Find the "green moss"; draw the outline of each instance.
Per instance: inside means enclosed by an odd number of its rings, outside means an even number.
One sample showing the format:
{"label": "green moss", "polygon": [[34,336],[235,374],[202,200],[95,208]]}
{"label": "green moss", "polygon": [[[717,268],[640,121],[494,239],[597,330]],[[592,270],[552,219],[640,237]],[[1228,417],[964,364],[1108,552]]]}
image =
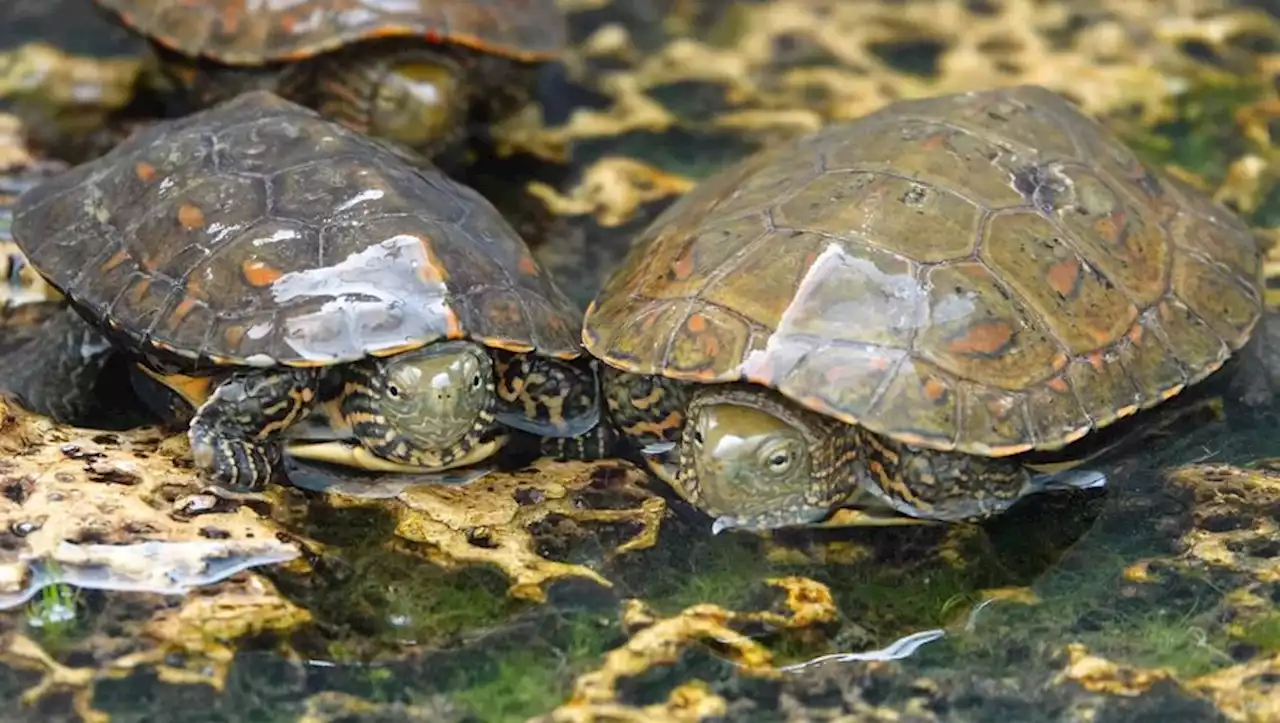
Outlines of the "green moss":
{"label": "green moss", "polygon": [[311,511],[313,529],[317,537],[341,544],[340,552],[319,562],[315,573],[303,577],[276,570],[267,571],[287,595],[312,611],[327,633],[324,653],[336,660],[354,660],[400,650],[403,640],[414,640],[422,644],[440,644],[468,631],[492,627],[520,610],[523,604],[510,599],[506,592],[508,581],[497,571],[481,568],[447,571],[394,543],[393,524],[386,514],[374,509],[335,510],[317,504]]}
{"label": "green moss", "polygon": [[570,696],[573,681],[577,675],[589,669],[610,646],[616,630],[610,620],[603,627],[598,619],[580,614],[569,621],[557,637],[556,646],[546,645],[526,646],[505,651],[493,656],[487,664],[458,673],[451,697],[485,722],[523,721],[534,715],[547,712],[563,702]]}
{"label": "green moss", "polygon": [[1224,76],[1195,85],[1175,101],[1175,118],[1146,130],[1136,129],[1123,135],[1125,140],[1145,162],[1155,165],[1173,164],[1200,175],[1215,185],[1223,181],[1229,163],[1249,149],[1248,142],[1240,133],[1234,116],[1240,108],[1261,98],[1265,89],[1256,79]]}
{"label": "green moss", "polygon": [[1248,623],[1238,637],[1242,641],[1256,646],[1270,653],[1280,652],[1280,614],[1273,613]]}

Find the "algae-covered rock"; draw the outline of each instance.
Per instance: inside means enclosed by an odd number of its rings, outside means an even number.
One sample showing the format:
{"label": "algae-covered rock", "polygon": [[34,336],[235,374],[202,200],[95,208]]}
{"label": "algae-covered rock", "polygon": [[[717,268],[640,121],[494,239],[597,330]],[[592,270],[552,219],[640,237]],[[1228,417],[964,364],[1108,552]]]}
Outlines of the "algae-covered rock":
{"label": "algae-covered rock", "polygon": [[[71,474],[83,503],[49,510],[99,523],[50,522],[75,540],[71,564],[88,559],[99,529],[111,540],[177,540],[227,543],[308,541],[305,559],[247,570],[181,595],[82,591],[56,584],[0,617],[8,686],[0,691],[15,720],[163,718],[194,710],[209,720],[768,720],[807,721],[1268,720],[1276,718],[1280,618],[1276,615],[1274,474],[1262,459],[1280,454],[1275,427],[1231,410],[1148,439],[1107,469],[1111,489],[1043,498],[987,525],[811,531],[767,537],[716,535],[625,463],[537,466],[432,485],[343,475],[319,488],[301,481],[261,499],[231,500],[203,494],[182,466],[182,440],[153,443],[150,431],[101,437],[14,414],[32,434],[21,475]],[[1273,141],[1280,23],[1259,4],[1222,0],[804,0],[675,2],[562,0],[575,38],[565,65],[546,73],[542,106],[496,128],[485,174],[516,199],[502,210],[533,208],[529,243],[584,307],[636,233],[667,204],[721,166],[762,147],[907,97],[1034,81],[1060,90],[1118,130],[1139,154],[1243,212],[1267,239],[1280,224]],[[10,89],[26,84],[32,59],[45,58],[42,94],[84,125],[122,97],[94,90],[79,114],[65,77],[110,87],[131,72],[125,65],[94,65],[92,50],[55,43],[7,55]],[[0,27],[45,36],[7,14],[19,5],[61,27],[52,2],[0,3]],[[10,578],[44,569],[30,542],[14,536]],[[159,485],[100,481],[129,462],[167,475]],[[158,561],[187,576],[209,562],[159,545]],[[106,559],[130,581],[164,577],[126,557]],[[107,455],[77,460],[61,450],[68,443]],[[79,610],[74,622],[58,623],[67,604]],[[778,589],[771,578],[809,581]]]}
{"label": "algae-covered rock", "polygon": [[[325,489],[328,503],[338,508],[376,504],[388,508],[395,520],[394,536],[413,544],[409,549],[433,564],[449,570],[470,565],[495,566],[510,578],[510,596],[533,601],[544,601],[546,584],[567,577],[583,578],[609,588],[612,583],[591,567],[550,559],[539,551],[552,541],[557,549],[570,540],[596,535],[603,526],[619,528],[621,540],[607,555],[612,556],[649,548],[658,543],[660,527],[667,510],[665,499],[646,488],[644,473],[626,462],[609,461],[589,464],[542,461],[514,473],[485,472],[462,484],[416,483],[412,475],[362,475],[344,470],[327,479],[305,482],[310,489]],[[322,473],[313,467],[303,471],[295,467],[293,476],[317,476]]]}
{"label": "algae-covered rock", "polygon": [[36,672],[34,683],[23,691],[20,701],[27,711],[61,695],[69,695],[74,712],[83,720],[105,723],[111,719],[95,702],[98,683],[123,679],[138,673],[153,675],[162,683],[174,685],[205,685],[218,692],[223,689],[234,659],[233,645],[239,640],[289,631],[310,621],[308,612],[283,598],[270,582],[255,574],[244,573],[171,603],[160,596],[147,596],[135,601],[127,619],[111,621],[74,641],[57,641],[71,650],[59,657],[79,663],[61,662],[29,635],[15,631],[5,632],[0,661],[15,669]]}
{"label": "algae-covered rock", "polygon": [[743,630],[763,624],[775,630],[799,629],[834,622],[839,616],[830,592],[822,583],[799,577],[770,579],[767,583],[786,592],[781,611],[736,612],[711,604],[694,605],[671,617],[660,618],[639,599],[627,600],[622,611],[622,624],[630,636],[626,644],[606,654],[601,668],[578,677],[571,699],[538,721],[545,723],[571,723],[602,720],[633,721],[698,721],[704,716],[724,715],[726,708],[724,699],[708,690],[702,681],[689,681],[674,688],[664,703],[638,708],[619,700],[619,685],[626,679],[641,676],[655,667],[675,665],[684,651],[693,646],[714,644],[719,654],[734,664],[741,675],[774,679],[784,674],[773,665],[773,653]]}
{"label": "algae-covered rock", "polygon": [[64,581],[84,588],[179,593],[213,582],[250,567],[293,560],[300,550],[276,524],[249,505],[214,505],[197,513],[183,507],[183,500],[199,497],[204,486],[183,457],[164,448],[165,437],[152,428],[110,433],[62,426],[29,413],[9,401],[0,399],[0,537],[0,609],[21,604],[46,586]]}

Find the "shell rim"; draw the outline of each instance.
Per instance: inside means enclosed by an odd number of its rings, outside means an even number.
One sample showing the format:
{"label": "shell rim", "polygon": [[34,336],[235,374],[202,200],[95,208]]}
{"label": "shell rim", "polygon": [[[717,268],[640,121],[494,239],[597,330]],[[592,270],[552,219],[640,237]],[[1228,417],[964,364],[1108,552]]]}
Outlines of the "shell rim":
{"label": "shell rim", "polygon": [[[796,397],[763,380],[738,373],[716,375],[675,373],[668,369],[659,369],[651,374],[679,381],[703,384],[744,382],[760,386],[779,393],[788,400],[808,410],[901,442],[937,451],[961,453],[994,458],[1008,457],[1029,452],[1050,452],[1060,450],[1088,435],[1099,431],[1177,396],[1215,373],[1252,340],[1258,324],[1264,316],[1263,305],[1260,298],[1254,314],[1236,344],[1231,340],[1221,339],[1229,353],[1187,375],[1182,382],[1137,404],[1127,406],[1109,419],[1079,427],[1045,441],[1000,447],[980,444],[946,443],[936,438],[897,434],[883,429],[871,419],[833,411],[816,402],[816,397]],[[582,347],[593,357],[625,373],[634,374],[650,374],[638,370],[637,365],[611,356],[598,349],[599,337],[592,325],[596,304],[594,299],[583,314]]]}
{"label": "shell rim", "polygon": [[206,48],[194,54],[186,50],[181,42],[174,37],[144,30],[139,25],[134,13],[118,9],[96,0],[97,4],[117,16],[122,25],[171,51],[192,57],[203,57],[228,65],[253,66],[277,62],[289,62],[313,57],[352,45],[379,39],[419,37],[430,43],[459,46],[475,51],[526,63],[550,62],[564,55],[566,42],[562,41],[552,50],[534,50],[510,43],[499,43],[487,40],[474,33],[460,32],[442,32],[436,29],[389,23],[373,27],[361,33],[349,35],[333,34],[320,41],[298,46],[287,52],[235,53],[216,52]]}

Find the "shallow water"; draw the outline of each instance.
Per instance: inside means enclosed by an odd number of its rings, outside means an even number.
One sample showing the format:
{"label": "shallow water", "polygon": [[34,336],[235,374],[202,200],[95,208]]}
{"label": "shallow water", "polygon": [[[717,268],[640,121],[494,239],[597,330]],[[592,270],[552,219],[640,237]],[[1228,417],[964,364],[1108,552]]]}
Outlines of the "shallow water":
{"label": "shallow water", "polygon": [[[483,476],[451,497],[390,490],[379,499],[292,489],[244,506],[244,514],[269,515],[307,551],[291,564],[258,568],[183,598],[54,585],[0,616],[0,698],[10,720],[62,720],[97,712],[115,721],[346,720],[833,720],[842,713],[858,720],[1265,720],[1280,712],[1280,472],[1268,461],[1280,456],[1273,409],[1246,409],[1218,377],[1160,413],[1132,426],[1153,433],[1094,462],[1109,487],[1036,496],[988,524],[710,535],[710,522],[654,483],[638,489],[618,469]],[[1247,171],[1274,158],[1270,144],[1247,131],[1273,127],[1280,22],[1246,3],[1106,2],[779,0],[768,2],[566,0],[576,48],[564,67],[548,69],[543,84],[543,124],[533,151],[484,159],[464,176],[510,213],[583,306],[633,234],[693,182],[757,148],[837,119],[856,117],[893,98],[1022,79],[1055,84],[1107,119],[1149,162],[1173,164],[1200,177],[1260,229],[1278,222],[1272,171]],[[0,49],[40,33],[74,52],[129,53],[129,37],[87,30],[91,17],[65,10],[0,24]],[[510,559],[553,571],[546,585],[515,586]],[[619,547],[642,536],[659,494],[666,507],[655,544]],[[558,161],[545,148],[567,137],[573,148]],[[49,690],[36,700],[30,691],[43,678]]]}

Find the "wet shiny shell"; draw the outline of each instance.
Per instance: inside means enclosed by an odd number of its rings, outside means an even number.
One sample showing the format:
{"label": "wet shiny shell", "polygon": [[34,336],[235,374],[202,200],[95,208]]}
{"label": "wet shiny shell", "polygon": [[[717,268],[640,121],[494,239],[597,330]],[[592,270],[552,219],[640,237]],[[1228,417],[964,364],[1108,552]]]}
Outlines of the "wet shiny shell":
{"label": "wet shiny shell", "polygon": [[1114,137],[1060,96],[1038,87],[910,100],[758,155],[712,178],[668,209],[641,238],[587,312],[583,337],[589,351],[623,370],[703,382],[746,380],[772,387],[810,408],[922,447],[998,456],[1062,446],[1119,418],[1158,403],[1211,373],[1246,342],[1261,313],[1260,260],[1253,236],[1237,218],[1185,184],[1146,168]]}
{"label": "wet shiny shell", "polygon": [[249,65],[295,60],[334,50],[347,44],[376,38],[417,37],[429,42],[450,43],[525,61],[538,61],[557,57],[566,43],[567,27],[553,0],[301,0],[265,3],[255,0],[96,0],[98,4],[114,12],[124,23],[168,48],[188,55],[208,57],[224,63]]}
{"label": "wet shiny shell", "polygon": [[22,196],[15,214],[13,233],[34,266],[88,315],[119,331],[130,342],[189,361],[198,358],[222,364],[317,366],[392,354],[445,338],[472,338],[498,348],[572,358],[582,353],[576,337],[580,319],[571,303],[535,262],[521,239],[485,198],[434,170],[415,170],[388,147],[266,92],[253,92],[185,119],[149,126],[98,160],[74,168]]}

